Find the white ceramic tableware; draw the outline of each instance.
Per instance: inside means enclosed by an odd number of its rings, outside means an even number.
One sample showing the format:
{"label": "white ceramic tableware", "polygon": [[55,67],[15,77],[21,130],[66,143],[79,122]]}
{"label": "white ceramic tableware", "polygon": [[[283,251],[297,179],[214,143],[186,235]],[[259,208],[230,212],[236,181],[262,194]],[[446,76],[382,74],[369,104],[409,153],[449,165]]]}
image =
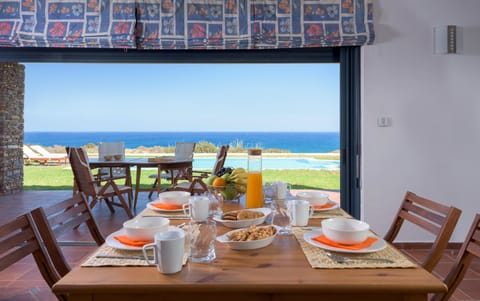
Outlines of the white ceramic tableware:
{"label": "white ceramic tableware", "polygon": [[216,226],[215,221],[206,219],[208,220],[200,221],[191,220],[187,225],[187,230],[188,236],[190,240],[190,254],[189,259],[193,262],[209,262],[213,261],[216,257],[215,250]]}
{"label": "white ceramic tableware", "polygon": [[366,240],[368,236],[370,228],[368,224],[362,221],[348,218],[338,217],[340,218],[332,218],[321,221],[323,234],[329,239],[336,242],[347,245],[352,244],[356,244],[362,242]]}
{"label": "white ceramic tableware", "polygon": [[[258,240],[242,241],[232,241],[230,238],[233,233],[244,229],[239,229],[230,231],[222,235],[217,237],[217,241],[222,243],[226,243],[231,249],[238,250],[249,250],[262,248],[267,246],[271,244],[279,231],[279,227],[273,226],[276,228],[276,232],[273,235],[263,239]],[[261,226],[257,228],[263,228],[269,226]]]}
{"label": "white ceramic tableware", "polygon": [[183,204],[187,203],[190,196],[191,196],[189,192],[181,191],[165,191],[167,192],[163,192],[159,193],[158,198],[158,202],[164,203],[165,204],[169,204],[182,206]]}
{"label": "white ceramic tableware", "polygon": [[258,218],[245,220],[223,220],[220,215],[219,217],[215,216],[213,218],[214,220],[221,223],[225,226],[231,228],[244,228],[248,227],[252,225],[259,225],[265,222],[266,217],[270,215],[272,211],[270,208],[249,208],[248,210],[254,211],[261,212],[264,214],[263,216]]}
{"label": "white ceramic tableware", "polygon": [[[156,233],[154,237],[155,241],[156,242],[144,245],[142,249],[144,257],[147,263],[157,265],[158,271],[164,274],[171,274],[179,272],[182,268],[186,235],[184,231],[174,230],[176,231],[168,231]],[[148,258],[147,249],[153,249],[154,253],[154,260],[152,261]]]}
{"label": "white ceramic tableware", "polygon": [[305,200],[309,201],[312,206],[321,206],[326,204],[329,200],[328,195],[320,191],[304,191],[296,194],[296,198]]}
{"label": "white ceramic tableware", "polygon": [[287,211],[290,216],[291,220],[291,226],[307,226],[309,219],[313,214],[313,207],[308,201],[304,200],[287,200],[286,203]]}
{"label": "white ceramic tableware", "polygon": [[210,200],[207,196],[193,196],[188,199],[188,203],[184,204],[183,205],[183,210],[185,214],[186,215],[190,215],[191,219],[195,221],[202,221],[207,220],[209,216]]}
{"label": "white ceramic tableware", "polygon": [[155,233],[160,232],[167,231],[169,224],[169,219],[162,217],[152,217],[144,218],[141,217],[129,220],[123,223],[123,227],[126,235],[130,238],[134,240],[153,240]]}
{"label": "white ceramic tableware", "polygon": [[374,244],[366,248],[358,250],[352,250],[344,248],[335,247],[330,245],[324,244],[318,241],[313,239],[313,238],[323,234],[322,229],[317,229],[305,232],[304,237],[305,242],[313,246],[322,248],[323,249],[336,252],[358,254],[366,253],[370,253],[377,252],[386,248],[388,244],[382,238],[377,236],[372,233],[369,233],[368,237],[376,238],[378,240]]}

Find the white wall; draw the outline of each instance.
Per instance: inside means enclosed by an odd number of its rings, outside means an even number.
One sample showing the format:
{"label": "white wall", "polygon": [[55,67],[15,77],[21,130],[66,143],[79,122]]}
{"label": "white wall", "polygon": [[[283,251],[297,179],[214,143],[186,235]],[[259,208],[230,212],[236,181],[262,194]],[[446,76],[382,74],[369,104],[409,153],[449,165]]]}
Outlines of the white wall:
{"label": "white wall", "polygon": [[[476,0],[378,0],[374,0],[376,43],[362,48],[362,111],[362,218],[371,224],[372,228],[382,234],[386,232],[407,190],[431,199],[460,208],[463,212],[451,241],[462,242],[476,212],[480,212],[480,1]],[[433,55],[433,26],[456,24],[463,30],[463,54]],[[408,227],[399,236],[400,241],[428,241],[432,237]],[[379,115],[392,117],[392,127],[377,127],[376,122]]]}

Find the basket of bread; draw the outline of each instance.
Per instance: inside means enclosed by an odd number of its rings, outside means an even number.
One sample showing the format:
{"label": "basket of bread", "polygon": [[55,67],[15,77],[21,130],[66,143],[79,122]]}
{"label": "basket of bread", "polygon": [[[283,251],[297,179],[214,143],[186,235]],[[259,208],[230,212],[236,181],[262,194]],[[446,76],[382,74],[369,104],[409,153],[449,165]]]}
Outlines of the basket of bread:
{"label": "basket of bread", "polygon": [[228,232],[223,235],[217,237],[217,241],[222,243],[226,243],[231,249],[238,250],[248,250],[262,248],[270,245],[273,241],[278,232],[277,227],[273,225],[261,226],[253,225],[247,228],[233,230]]}
{"label": "basket of bread", "polygon": [[221,222],[224,226],[232,228],[245,228],[254,225],[259,225],[263,223],[268,215],[271,214],[271,209],[267,208],[252,208],[250,209],[245,209],[230,211],[223,213],[221,217],[214,217],[213,219],[217,222]]}

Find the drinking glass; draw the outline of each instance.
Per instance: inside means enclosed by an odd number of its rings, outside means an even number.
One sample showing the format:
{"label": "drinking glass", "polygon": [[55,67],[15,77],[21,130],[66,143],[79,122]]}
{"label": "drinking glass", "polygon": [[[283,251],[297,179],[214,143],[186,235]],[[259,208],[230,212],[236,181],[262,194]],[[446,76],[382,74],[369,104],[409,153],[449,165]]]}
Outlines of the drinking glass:
{"label": "drinking glass", "polygon": [[215,251],[216,229],[216,224],[214,220],[196,221],[189,221],[187,232],[190,240],[190,255],[189,259],[193,262],[209,262],[213,261],[216,257]]}
{"label": "drinking glass", "polygon": [[209,208],[209,215],[215,217],[222,219],[221,218],[223,214],[223,210],[222,209],[224,202],[224,198],[221,190],[219,189],[210,189],[207,193],[207,195],[210,201]]}
{"label": "drinking glass", "polygon": [[280,228],[278,232],[278,235],[288,235],[292,234],[291,221],[291,217],[288,212],[287,209],[275,202],[273,202],[277,204],[271,209],[273,210],[272,215],[272,223]]}

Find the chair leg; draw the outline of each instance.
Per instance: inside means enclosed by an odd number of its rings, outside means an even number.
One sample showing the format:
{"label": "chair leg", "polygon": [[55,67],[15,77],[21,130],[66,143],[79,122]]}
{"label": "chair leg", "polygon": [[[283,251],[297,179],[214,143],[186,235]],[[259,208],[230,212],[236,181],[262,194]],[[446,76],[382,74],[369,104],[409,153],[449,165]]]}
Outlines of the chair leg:
{"label": "chair leg", "polygon": [[[118,194],[118,198],[122,207],[123,207],[126,212],[128,217],[131,218],[133,218],[132,212],[130,208],[126,202],[124,197],[120,194]],[[136,207],[136,204],[135,205]]]}
{"label": "chair leg", "polygon": [[154,190],[153,189],[155,189],[157,186],[158,182],[158,178],[156,178],[152,186],[152,190],[149,192],[148,198],[151,198],[153,194]]}
{"label": "chair leg", "polygon": [[104,200],[109,209],[111,213],[114,213],[115,211],[112,204],[113,203],[113,199],[111,200],[108,198],[104,198]]}

